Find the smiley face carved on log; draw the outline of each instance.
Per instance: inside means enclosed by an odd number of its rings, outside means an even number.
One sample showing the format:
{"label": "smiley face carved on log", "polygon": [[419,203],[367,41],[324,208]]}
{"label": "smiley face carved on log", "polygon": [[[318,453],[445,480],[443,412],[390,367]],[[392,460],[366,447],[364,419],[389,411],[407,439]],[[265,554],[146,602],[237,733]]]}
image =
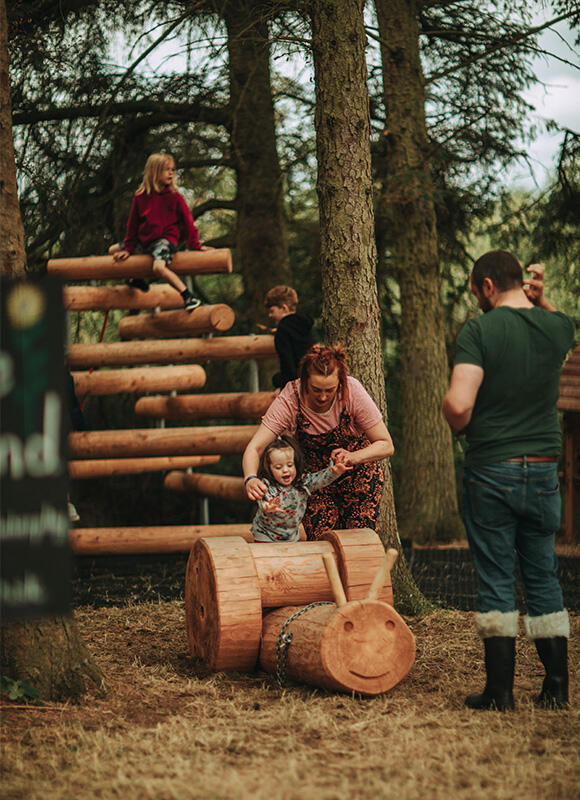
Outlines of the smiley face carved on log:
{"label": "smiley face carved on log", "polygon": [[383,602],[366,600],[347,604],[339,608],[328,622],[321,643],[321,656],[325,671],[338,683],[367,695],[387,691],[401,681],[408,673],[415,660],[415,644],[413,635],[398,613],[390,606]]}

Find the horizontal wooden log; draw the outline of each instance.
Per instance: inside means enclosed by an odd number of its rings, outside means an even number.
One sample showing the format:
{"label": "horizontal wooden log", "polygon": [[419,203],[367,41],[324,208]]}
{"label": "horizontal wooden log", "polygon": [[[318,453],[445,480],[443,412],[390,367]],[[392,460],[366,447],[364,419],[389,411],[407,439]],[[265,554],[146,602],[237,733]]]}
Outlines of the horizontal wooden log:
{"label": "horizontal wooden log", "polygon": [[[303,542],[254,542],[249,545],[261,593],[261,601],[264,608],[273,608],[285,605],[300,605],[304,603],[333,601],[333,593],[323,561],[323,555],[329,555],[336,560],[336,554],[331,543],[327,541],[305,541]],[[216,559],[216,570],[220,566],[218,562],[219,555]]]}
{"label": "horizontal wooden log", "polygon": [[133,310],[142,310],[159,308],[180,308],[184,305],[180,294],[168,284],[150,285],[149,291],[145,292],[125,285],[113,286],[63,286],[63,300],[65,309],[71,311],[98,310],[106,311],[114,309]]}
{"label": "horizontal wooden log", "polygon": [[572,387],[580,392],[580,370],[577,374],[572,372],[566,373],[561,373],[560,384],[560,388],[565,387]]}
{"label": "horizontal wooden log", "polygon": [[230,501],[249,503],[242,477],[237,477],[198,473],[189,473],[178,471],[171,471],[164,478],[164,488],[169,490],[183,492],[194,492],[208,497],[222,499]]}
{"label": "horizontal wooden log", "polygon": [[74,382],[75,392],[78,397],[114,395],[124,393],[143,394],[148,392],[167,391],[184,391],[204,387],[206,380],[206,374],[204,368],[198,365],[181,365],[177,366],[140,367],[124,369],[109,369],[92,372],[72,372]]}
{"label": "horizontal wooden log", "polygon": [[241,537],[248,542],[253,541],[249,523],[225,525],[144,526],[107,528],[78,528],[70,530],[70,541],[73,552],[77,555],[125,555],[157,553],[189,552],[192,546],[199,538],[226,537]]}
{"label": "horizontal wooden log", "polygon": [[561,382],[559,397],[576,397],[580,400],[580,376],[578,376],[578,382],[576,383]]}
{"label": "horizontal wooden log", "polygon": [[[400,615],[387,603],[364,600],[350,602],[338,608],[334,605],[305,608],[303,614],[292,620],[285,629],[292,637],[285,654],[286,673],[289,678],[329,689],[375,695],[388,691],[406,677],[415,662],[415,641],[412,633]],[[275,675],[280,632],[299,609],[291,606],[277,609],[264,617],[260,655],[260,667]]]}
{"label": "horizontal wooden log", "polygon": [[[59,277],[68,282],[91,280],[122,280],[128,278],[143,278],[152,277],[153,258],[148,255],[134,255],[123,261],[115,261],[112,256],[104,255],[78,258],[50,259],[47,265],[48,273]],[[189,275],[227,273],[232,273],[231,251],[227,248],[202,251],[182,251],[175,254],[171,263],[171,269],[179,275]]]}
{"label": "horizontal wooden log", "polygon": [[70,369],[96,368],[102,366],[118,366],[161,363],[199,363],[203,361],[243,360],[276,358],[276,353],[273,336],[269,335],[218,337],[204,339],[181,339],[145,341],[137,341],[85,344],[71,344],[68,354],[68,364]]}
{"label": "horizontal wooden log", "polygon": [[241,454],[258,428],[257,424],[246,426],[211,426],[200,428],[183,427],[175,428],[93,431],[74,432],[68,435],[69,459],[127,458],[178,455],[208,455]]}
{"label": "horizontal wooden log", "polygon": [[580,413],[580,397],[560,397],[558,401],[557,406],[558,410],[565,412],[575,412]]}
{"label": "horizontal wooden log", "polygon": [[178,338],[187,335],[192,336],[229,330],[235,322],[235,313],[230,307],[224,304],[201,306],[189,313],[183,309],[173,311],[167,311],[151,314],[142,314],[126,317],[120,320],[118,328],[119,334],[122,339],[172,338]]}
{"label": "horizontal wooden log", "polygon": [[153,418],[160,418],[176,420],[217,419],[221,418],[240,419],[259,419],[266,412],[276,395],[272,392],[257,392],[253,393],[233,393],[190,395],[182,395],[173,397],[157,396],[139,398],[135,405],[135,411],[137,415]]}
{"label": "horizontal wooden log", "polygon": [[204,456],[178,456],[143,458],[128,458],[77,460],[68,462],[68,474],[71,479],[87,479],[120,475],[137,474],[175,470],[182,470],[219,463],[220,455],[206,455]]}

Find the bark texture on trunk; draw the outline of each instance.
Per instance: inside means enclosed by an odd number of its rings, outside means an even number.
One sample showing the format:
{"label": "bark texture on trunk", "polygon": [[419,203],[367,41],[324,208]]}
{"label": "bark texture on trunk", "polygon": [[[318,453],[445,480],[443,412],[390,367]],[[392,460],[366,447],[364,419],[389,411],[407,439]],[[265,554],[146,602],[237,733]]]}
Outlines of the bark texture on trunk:
{"label": "bark texture on trunk", "polygon": [[452,437],[441,411],[448,373],[442,312],[436,220],[428,142],[425,121],[425,94],[418,42],[417,3],[413,0],[375,0],[380,29],[386,123],[385,137],[386,153],[380,211],[392,248],[401,295],[401,384],[402,472],[397,501],[401,534],[419,543],[450,540],[464,537],[464,528],[458,512]]}
{"label": "bark texture on trunk", "polygon": [[[319,209],[320,213],[323,313],[327,342],[343,344],[348,352],[349,371],[363,383],[387,419],[380,320],[376,281],[376,255],[370,150],[370,128],[365,51],[366,40],[363,16],[364,0],[314,0],[312,4],[312,43],[315,74]],[[390,469],[387,464],[378,530],[384,544],[401,550],[397,527]],[[402,558],[399,567],[395,572],[395,592],[399,609],[404,604],[405,610],[418,610],[422,599]]]}
{"label": "bark texture on trunk", "polygon": [[[2,673],[16,680],[28,679],[44,699],[56,700],[77,699],[85,692],[84,674],[92,679],[100,692],[105,692],[104,678],[92,659],[80,637],[73,618],[56,617],[43,619],[33,622],[12,622],[1,627],[0,634],[0,661]],[[5,0],[0,0],[0,249],[0,275],[17,278],[25,276],[26,262],[23,227],[18,201],[8,71],[7,26]]]}
{"label": "bark texture on trunk", "polygon": [[104,678],[100,670],[95,664],[80,636],[73,616],[42,619],[34,621],[8,623],[2,626],[1,661],[2,674],[17,680],[28,680],[40,693],[40,697],[45,700],[60,701],[70,700],[78,701],[87,690],[85,679],[90,679],[99,695],[104,696],[106,689]]}
{"label": "bark texture on trunk", "polygon": [[12,121],[8,67],[7,18],[5,0],[0,0],[0,232],[0,274],[12,277],[23,276],[26,268],[26,261],[24,243],[24,232],[20,212],[16,179],[14,146],[12,132]]}
{"label": "bark texture on trunk", "polygon": [[266,291],[274,285],[290,283],[290,276],[282,175],[276,145],[275,117],[271,86],[268,20],[264,15],[266,7],[247,0],[229,0],[221,7],[228,34],[229,64],[230,73],[231,143],[237,172],[237,219],[236,260],[244,279],[247,313],[250,324],[263,320],[265,314],[263,299]]}

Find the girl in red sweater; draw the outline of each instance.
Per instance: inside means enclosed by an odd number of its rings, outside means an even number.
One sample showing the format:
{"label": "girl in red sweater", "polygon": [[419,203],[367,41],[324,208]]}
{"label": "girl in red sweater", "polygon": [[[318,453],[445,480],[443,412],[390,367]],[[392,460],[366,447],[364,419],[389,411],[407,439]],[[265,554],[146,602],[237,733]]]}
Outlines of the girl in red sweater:
{"label": "girl in red sweater", "polygon": [[[109,248],[109,253],[118,261],[126,260],[135,251],[150,254],[153,258],[153,273],[171,284],[182,296],[186,310],[191,311],[201,305],[201,301],[193,296],[182,280],[170,267],[173,256],[177,249],[181,222],[187,235],[187,247],[191,250],[203,250],[212,249],[201,245],[190,209],[174,184],[175,168],[174,158],[165,153],[153,153],[148,158],[145,167],[143,181],[134,196],[128,220],[126,237],[123,243],[116,243]],[[135,278],[129,281],[130,286],[147,291],[149,286],[146,280]]]}

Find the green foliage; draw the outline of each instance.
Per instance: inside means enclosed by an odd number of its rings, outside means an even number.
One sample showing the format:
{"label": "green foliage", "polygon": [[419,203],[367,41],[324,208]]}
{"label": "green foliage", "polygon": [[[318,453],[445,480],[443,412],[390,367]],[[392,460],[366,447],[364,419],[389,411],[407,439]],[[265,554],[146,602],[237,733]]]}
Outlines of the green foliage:
{"label": "green foliage", "polygon": [[40,693],[27,679],[23,680],[16,680],[7,676],[3,675],[0,678],[0,695],[11,701],[17,701],[37,705],[41,705],[40,697]]}
{"label": "green foliage", "polygon": [[543,263],[546,268],[546,295],[555,307],[573,317],[580,330],[580,136],[567,132],[564,137],[561,149],[558,171],[554,182],[539,197],[527,193],[505,194],[499,203],[493,219],[483,230],[491,247],[498,247],[514,251],[523,265],[535,262]]}

